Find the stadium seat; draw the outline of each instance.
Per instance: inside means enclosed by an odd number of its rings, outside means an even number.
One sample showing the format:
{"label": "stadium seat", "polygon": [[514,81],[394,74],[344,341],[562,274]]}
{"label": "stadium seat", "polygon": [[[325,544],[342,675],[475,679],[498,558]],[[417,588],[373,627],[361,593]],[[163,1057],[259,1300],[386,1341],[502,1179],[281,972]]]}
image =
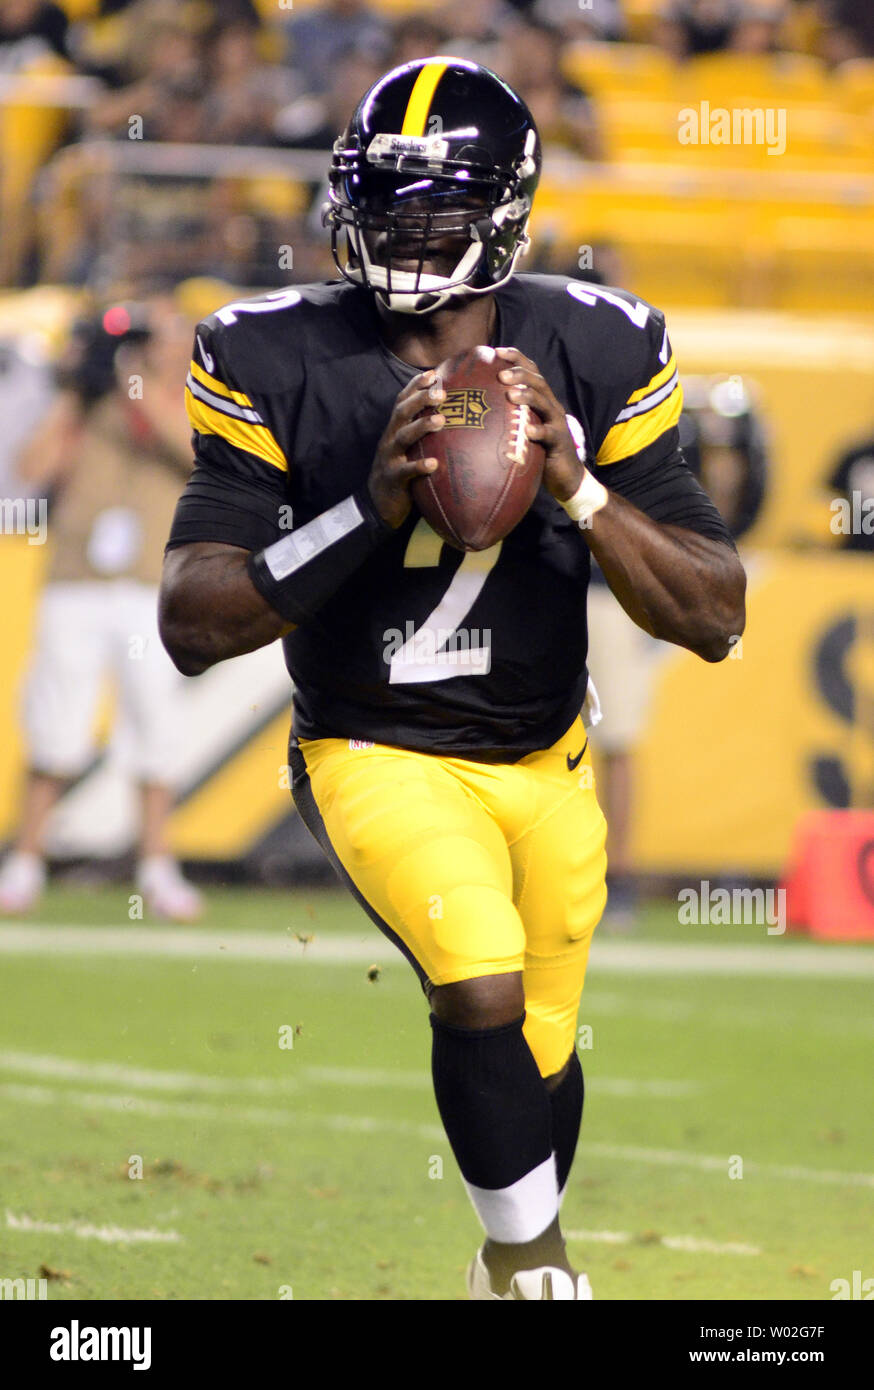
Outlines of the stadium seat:
{"label": "stadium seat", "polygon": [[91,19],[98,15],[100,7],[100,0],[56,0],[67,15],[70,20],[74,21]]}
{"label": "stadium seat", "polygon": [[565,50],[563,65],[566,75],[586,91],[594,95],[606,93],[667,98],[671,92],[676,70],[671,60],[659,50],[643,44],[572,42]]}
{"label": "stadium seat", "polygon": [[748,102],[763,104],[793,101],[829,101],[832,94],[830,79],[824,66],[819,60],[806,55],[787,53],[772,55],[726,51],[698,56],[691,60],[683,74],[684,87],[699,100],[707,99],[711,104],[731,107]]}
{"label": "stadium seat", "polygon": [[623,9],[627,27],[627,32],[630,39],[638,43],[645,42],[650,39],[658,19],[664,8],[663,0],[624,0]]}
{"label": "stadium seat", "polygon": [[806,311],[837,310],[871,313],[874,309],[874,209],[864,208],[856,211],[817,217],[792,215],[775,218],[771,234],[775,268],[773,287],[775,305],[781,308]]}
{"label": "stadium seat", "polygon": [[843,63],[837,70],[835,76],[835,88],[837,99],[849,110],[855,113],[870,116],[874,113],[874,59],[855,59]]}

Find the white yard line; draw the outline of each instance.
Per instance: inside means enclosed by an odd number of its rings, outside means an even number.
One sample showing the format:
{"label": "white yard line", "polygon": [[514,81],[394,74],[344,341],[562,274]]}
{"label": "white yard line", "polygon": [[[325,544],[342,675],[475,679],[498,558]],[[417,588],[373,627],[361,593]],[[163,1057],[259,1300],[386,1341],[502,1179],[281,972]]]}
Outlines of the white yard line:
{"label": "white yard line", "polygon": [[[6,1083],[0,1085],[0,1097],[14,1102],[44,1106],[104,1110],[136,1117],[181,1117],[186,1119],[282,1127],[315,1126],[337,1131],[368,1134],[395,1133],[433,1141],[446,1141],[441,1126],[367,1116],[309,1112],[299,1101],[295,1106],[269,1108],[191,1101],[156,1100],[140,1096]],[[583,1145],[583,1154],[631,1163],[692,1169],[728,1175],[730,1156],[587,1142]],[[838,1186],[874,1188],[874,1174],[757,1162],[744,1158],[744,1171],[750,1175]]]}
{"label": "white yard line", "polygon": [[178,1117],[188,1120],[295,1128],[306,1126],[324,1127],[334,1131],[370,1134],[389,1133],[404,1134],[433,1141],[445,1138],[441,1126],[383,1119],[367,1115],[315,1114],[300,1108],[267,1108],[211,1104],[207,1102],[155,1100],[138,1096],[54,1089],[37,1085],[27,1086],[5,1083],[0,1086],[0,1097],[25,1104],[58,1107],[69,1105],[79,1109],[105,1110],[133,1117],[169,1118]]}
{"label": "white yard line", "polygon": [[191,1091],[220,1094],[237,1090],[268,1094],[297,1092],[300,1083],[294,1078],[282,1079],[216,1077],[198,1073],[144,1069],[113,1063],[75,1060],[58,1056],[0,1050],[0,1072],[47,1077],[56,1080],[104,1083],[138,1090]]}
{"label": "white yard line", "polygon": [[[0,954],[148,956],[167,958],[349,965],[403,963],[400,953],[374,930],[364,929],[361,934],[316,935],[312,942],[300,943],[290,930],[287,934],[162,927],[41,926],[17,921],[0,922]],[[874,948],[767,938],[747,945],[708,943],[673,944],[635,941],[599,941],[596,935],[592,948],[592,970],[607,973],[720,975],[843,978],[874,978]]]}
{"label": "white yard line", "polygon": [[[666,1150],[592,1142],[584,1145],[584,1152],[626,1162],[636,1162],[650,1165],[692,1168],[703,1171],[713,1171],[728,1175],[730,1155],[703,1155],[685,1151]],[[743,1158],[744,1173],[776,1178],[805,1181],[841,1186],[874,1188],[874,1173],[861,1173],[841,1170],[817,1169],[799,1166],[761,1163]]]}
{"label": "white yard line", "polygon": [[6,1229],[11,1231],[42,1234],[72,1234],[83,1239],[94,1239],[109,1244],[178,1243],[184,1239],[177,1231],[161,1231],[154,1228],[124,1228],[113,1225],[96,1226],[90,1223],[78,1222],[52,1222],[34,1219],[23,1213],[16,1214],[6,1209]]}
{"label": "white yard line", "polygon": [[333,964],[403,963],[399,952],[373,928],[372,934],[366,927],[359,935],[326,936],[303,944],[292,934],[224,931],[170,927],[142,927],[42,926],[13,922],[6,924],[0,922],[0,954],[41,954],[136,956],[168,958],[271,962]]}
{"label": "white yard line", "polygon": [[596,1075],[587,1079],[586,1087],[593,1097],[606,1096],[617,1099],[660,1098],[658,1099],[680,1099],[695,1095],[699,1095],[706,1089],[703,1083],[683,1080],[633,1079],[602,1077]]}
{"label": "white yard line", "polygon": [[638,1236],[625,1232],[572,1230],[564,1232],[566,1239],[585,1243],[622,1244],[651,1244],[686,1253],[699,1253],[742,1256],[759,1256],[763,1251],[758,1247],[736,1242],[719,1242],[692,1236]]}
{"label": "white yard line", "polygon": [[[289,1066],[295,1073],[287,1078],[221,1077],[184,1071],[169,1071],[133,1067],[120,1063],[78,1060],[60,1056],[5,1050],[0,1052],[0,1073],[41,1077],[64,1081],[83,1081],[134,1090],[220,1094],[240,1092],[269,1095],[288,1095],[298,1093],[302,1086],[337,1086],[349,1089],[368,1088],[431,1091],[432,1080],[429,1072],[372,1068],[336,1067],[298,1065],[289,1057]],[[694,1081],[595,1077],[589,1082],[592,1093],[622,1099],[648,1097],[679,1099],[702,1093],[703,1085]]]}

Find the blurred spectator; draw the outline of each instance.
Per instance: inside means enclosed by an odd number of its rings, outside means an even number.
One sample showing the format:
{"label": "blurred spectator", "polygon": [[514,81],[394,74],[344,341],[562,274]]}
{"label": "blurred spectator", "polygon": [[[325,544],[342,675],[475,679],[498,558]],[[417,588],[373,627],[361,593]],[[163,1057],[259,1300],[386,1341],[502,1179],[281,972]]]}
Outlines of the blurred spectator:
{"label": "blurred spectator", "polygon": [[[219,25],[243,22],[249,22],[256,26],[260,25],[260,16],[255,0],[193,0],[200,9],[209,9],[213,21]],[[112,15],[134,7],[141,7],[142,0],[99,0],[98,12],[101,17]]]}
{"label": "blurred spectator", "polygon": [[[599,753],[598,786],[608,825],[608,901],[604,925],[627,930],[635,925],[637,890],[631,855],[631,824],[636,790],[635,753],[649,717],[653,684],[659,657],[659,644],[630,621],[609,589],[599,568],[594,563],[588,599],[589,667],[605,716],[592,733],[593,748]],[[762,511],[767,487],[768,449],[763,424],[754,405],[752,388],[738,376],[711,378],[688,376],[683,379],[686,406],[679,422],[680,444],[687,462],[717,506],[736,540],[747,534]]]}
{"label": "blurred spectator", "polygon": [[22,455],[21,478],[33,496],[53,494],[50,529],[53,541],[23,709],[28,772],[15,844],[0,870],[0,911],[17,914],[33,908],[45,884],[44,844],[51,813],[69,783],[84,772],[94,756],[94,725],[105,676],[113,675],[117,689],[117,705],[142,808],[137,885],[151,911],[166,919],[193,920],[201,911],[200,895],[187,883],[167,849],[164,830],[172,805],[180,735],[175,696],[181,682],[160,642],[157,629],[157,592],[164,541],[179,492],[191,467],[190,434],[179,390],[189,355],[191,327],[166,299],[137,311],[114,305],[101,319],[81,326],[64,363],[60,393]]}
{"label": "blurred spectator", "polygon": [[49,54],[67,58],[68,19],[63,10],[57,5],[46,0],[2,0],[0,7],[0,73],[15,73]]}
{"label": "blurred spectator", "polygon": [[598,0],[587,8],[580,5],[579,0],[536,0],[529,12],[531,16],[559,29],[565,39],[570,41],[589,38],[598,41],[615,41],[627,37],[627,27],[621,0]]}
{"label": "blurred spectator", "polygon": [[743,0],[669,0],[662,14],[654,34],[657,44],[678,60],[729,48],[743,10]]}
{"label": "blurred spectator", "polygon": [[329,150],[345,128],[358,101],[385,70],[384,62],[352,48],[339,55],[327,89],[320,94],[310,93],[298,97],[278,113],[275,123],[276,136],[288,147]]}
{"label": "blurred spectator", "polygon": [[780,50],[782,30],[788,14],[788,0],[669,0],[655,29],[654,40],[673,57],[680,60],[704,54],[727,50],[749,53],[771,53]]}
{"label": "blurred spectator", "polygon": [[603,152],[592,106],[584,93],[563,75],[561,67],[563,40],[559,31],[537,20],[520,20],[507,27],[499,55],[497,70],[525,101],[531,111],[545,145],[557,145],[588,159],[600,159]]}
{"label": "blurred spectator", "polygon": [[630,619],[612,593],[600,569],[594,562],[587,598],[588,651],[587,665],[604,717],[591,731],[599,798],[608,824],[608,901],[600,930],[629,931],[635,927],[638,903],[638,891],[631,850],[631,827],[636,787],[635,760],[637,747],[647,727],[660,645]]}
{"label": "blurred spectator", "polygon": [[0,339],[0,417],[4,422],[0,443],[0,496],[11,497],[16,489],[15,461],[25,440],[30,436],[47,409],[54,395],[51,369],[46,359],[45,350],[37,337],[12,336]]}
{"label": "blurred spectator", "polygon": [[445,4],[434,13],[434,18],[439,22],[447,36],[446,44],[449,54],[481,63],[504,76],[500,68],[500,41],[507,27],[516,21],[517,13],[501,0],[446,0]]}
{"label": "blurred spectator", "polygon": [[271,144],[274,140],[274,120],[288,97],[290,84],[289,74],[283,67],[262,63],[257,48],[257,29],[250,24],[237,22],[218,29],[213,36],[207,53],[205,82],[201,108],[203,138],[215,143],[236,144]]}
{"label": "blurred spectator", "polygon": [[326,4],[293,18],[288,26],[290,45],[289,63],[307,92],[322,93],[329,91],[333,85],[337,66],[348,52],[355,51],[373,61],[382,71],[390,51],[391,37],[389,26],[380,14],[367,7],[366,0],[329,0]]}
{"label": "blurred spectator", "polygon": [[830,63],[835,64],[856,58],[874,58],[874,5],[871,0],[818,0],[817,8],[824,30],[821,40],[823,55]]}
{"label": "blurred spectator", "polygon": [[404,18],[393,27],[393,46],[390,58],[390,64],[392,68],[420,59],[452,51],[449,37],[445,30],[428,14],[415,13]]}
{"label": "blurred spectator", "polygon": [[782,33],[787,14],[786,0],[747,0],[732,34],[730,47],[733,51],[754,54],[778,53],[783,48]]}
{"label": "blurred spectator", "polygon": [[[146,11],[137,31],[138,44],[129,61],[137,74],[131,83],[99,99],[89,111],[86,120],[86,132],[128,138],[135,129],[134,138],[184,141],[201,139],[203,129],[202,107],[205,77],[201,43],[197,31],[184,16],[171,14],[163,7]],[[132,127],[132,121],[140,121],[142,126]]]}

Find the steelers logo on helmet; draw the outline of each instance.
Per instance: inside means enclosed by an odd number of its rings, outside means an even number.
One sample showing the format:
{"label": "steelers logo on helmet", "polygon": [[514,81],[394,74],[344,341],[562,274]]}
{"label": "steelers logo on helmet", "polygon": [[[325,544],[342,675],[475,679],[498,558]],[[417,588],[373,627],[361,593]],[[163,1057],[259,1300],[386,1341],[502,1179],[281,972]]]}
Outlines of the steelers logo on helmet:
{"label": "steelers logo on helmet", "polygon": [[391,311],[427,314],[455,298],[490,292],[508,280],[528,242],[526,230],[541,167],[540,141],[528,107],[499,76],[477,63],[454,57],[434,57],[405,64],[386,74],[365,94],[334,148],[323,220],[331,230],[334,261],[344,278],[374,291]]}

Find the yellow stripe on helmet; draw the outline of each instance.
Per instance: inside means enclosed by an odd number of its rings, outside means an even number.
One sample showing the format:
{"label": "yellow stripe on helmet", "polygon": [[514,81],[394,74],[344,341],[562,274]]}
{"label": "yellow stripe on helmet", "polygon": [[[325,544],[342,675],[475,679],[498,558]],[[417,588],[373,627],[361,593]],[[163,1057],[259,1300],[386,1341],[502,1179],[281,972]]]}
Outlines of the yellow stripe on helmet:
{"label": "yellow stripe on helmet", "polygon": [[448,60],[436,58],[426,62],[420,71],[411,91],[405,113],[401,135],[423,136],[430,108],[437,85],[449,65]]}

